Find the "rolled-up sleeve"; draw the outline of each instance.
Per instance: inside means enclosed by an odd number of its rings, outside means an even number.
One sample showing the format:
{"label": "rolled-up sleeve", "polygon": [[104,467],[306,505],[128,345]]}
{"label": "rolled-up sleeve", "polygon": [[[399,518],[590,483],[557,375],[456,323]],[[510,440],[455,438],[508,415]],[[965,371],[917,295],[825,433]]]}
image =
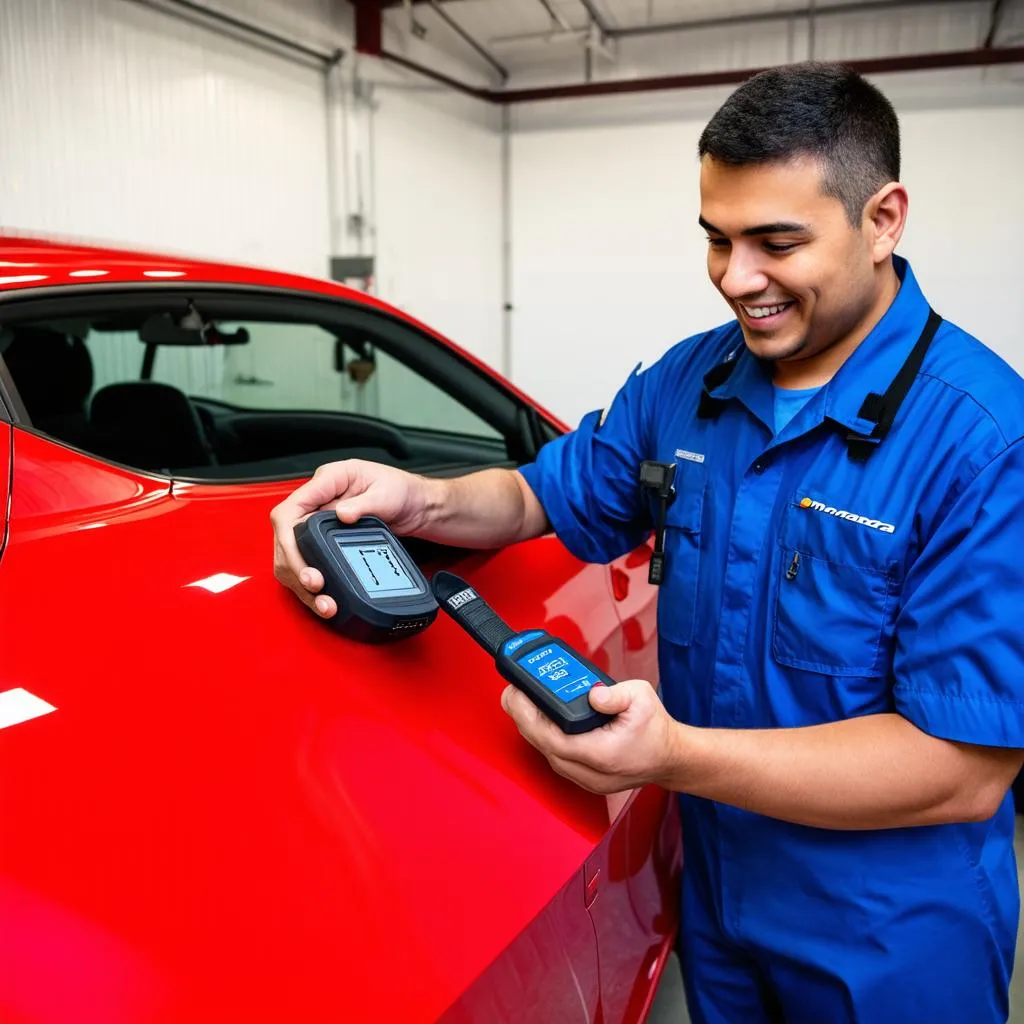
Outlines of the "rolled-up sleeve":
{"label": "rolled-up sleeve", "polygon": [[1020,508],[1024,493],[1024,439],[1003,448],[960,492],[907,575],[897,627],[897,644],[894,660],[896,710],[925,732],[948,740],[1001,747],[1024,748],[1024,517]]}
{"label": "rolled-up sleeve", "polygon": [[635,372],[617,394],[605,414],[594,412],[586,415],[576,430],[543,446],[535,463],[523,466],[519,470],[542,505],[557,536],[576,557],[590,562],[608,562],[637,546],[651,528],[649,513],[639,487],[639,465],[646,456],[645,395],[650,373]]}

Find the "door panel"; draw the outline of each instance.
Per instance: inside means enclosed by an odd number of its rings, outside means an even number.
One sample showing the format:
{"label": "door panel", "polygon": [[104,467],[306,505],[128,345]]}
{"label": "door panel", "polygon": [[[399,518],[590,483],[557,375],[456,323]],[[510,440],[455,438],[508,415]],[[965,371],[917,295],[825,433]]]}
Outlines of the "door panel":
{"label": "door panel", "polygon": [[[475,1024],[479,1022],[528,1021],[532,1024],[589,1024],[599,1019],[600,996],[597,951],[593,926],[586,913],[581,896],[583,881],[580,871],[561,891],[540,914],[442,1017],[439,1024]],[[502,890],[497,886],[494,899],[501,900]],[[515,866],[510,863],[508,870],[514,876]]]}
{"label": "door panel", "polygon": [[682,859],[680,829],[675,796],[658,787],[648,786],[637,792],[625,811],[618,816],[604,842],[588,861],[586,895],[598,942],[603,1017],[604,1021],[630,1022],[642,1020],[653,996],[658,974],[675,936],[679,905],[679,883]]}

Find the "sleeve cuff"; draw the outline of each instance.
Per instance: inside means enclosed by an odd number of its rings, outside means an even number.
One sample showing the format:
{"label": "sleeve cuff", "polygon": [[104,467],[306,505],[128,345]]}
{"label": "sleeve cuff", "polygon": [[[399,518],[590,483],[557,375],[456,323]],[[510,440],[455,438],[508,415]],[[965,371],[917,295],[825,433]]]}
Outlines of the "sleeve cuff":
{"label": "sleeve cuff", "polygon": [[935,737],[952,741],[987,746],[1024,749],[1024,703],[1010,699],[1001,699],[986,695],[953,694],[900,684],[896,686],[894,692],[896,711],[923,731]]}

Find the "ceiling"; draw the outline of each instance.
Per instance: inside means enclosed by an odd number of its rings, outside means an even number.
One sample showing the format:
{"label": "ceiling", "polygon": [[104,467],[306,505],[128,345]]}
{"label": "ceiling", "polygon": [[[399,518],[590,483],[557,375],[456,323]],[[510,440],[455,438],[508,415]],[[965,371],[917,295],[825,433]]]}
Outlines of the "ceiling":
{"label": "ceiling", "polygon": [[[901,14],[925,20],[970,7],[985,22],[999,9],[1020,5],[1020,0],[870,0],[386,0],[386,21],[392,30],[426,39],[431,45],[460,61],[477,66],[498,84],[532,71],[574,68],[574,76],[588,81],[594,69],[605,78],[628,45],[634,54],[640,46],[671,48],[702,30],[734,28],[752,38],[797,23],[813,33],[815,25],[835,25],[837,13],[853,14],[873,21],[880,15]],[[973,26],[963,37],[967,47],[981,45],[985,30],[975,42]]]}

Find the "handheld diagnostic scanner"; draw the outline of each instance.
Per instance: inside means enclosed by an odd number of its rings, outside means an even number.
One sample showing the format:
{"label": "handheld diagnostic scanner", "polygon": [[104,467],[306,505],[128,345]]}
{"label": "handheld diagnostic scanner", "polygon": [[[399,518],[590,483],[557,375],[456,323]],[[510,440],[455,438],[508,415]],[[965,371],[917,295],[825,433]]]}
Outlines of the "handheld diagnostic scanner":
{"label": "handheld diagnostic scanner", "polygon": [[362,517],[353,524],[343,524],[332,510],[313,514],[294,528],[297,544],[306,562],[322,573],[325,583],[322,592],[335,599],[338,611],[327,623],[340,633],[361,642],[382,643],[412,636],[427,628],[436,618],[438,606],[426,579],[398,540],[381,520],[374,517]]}

